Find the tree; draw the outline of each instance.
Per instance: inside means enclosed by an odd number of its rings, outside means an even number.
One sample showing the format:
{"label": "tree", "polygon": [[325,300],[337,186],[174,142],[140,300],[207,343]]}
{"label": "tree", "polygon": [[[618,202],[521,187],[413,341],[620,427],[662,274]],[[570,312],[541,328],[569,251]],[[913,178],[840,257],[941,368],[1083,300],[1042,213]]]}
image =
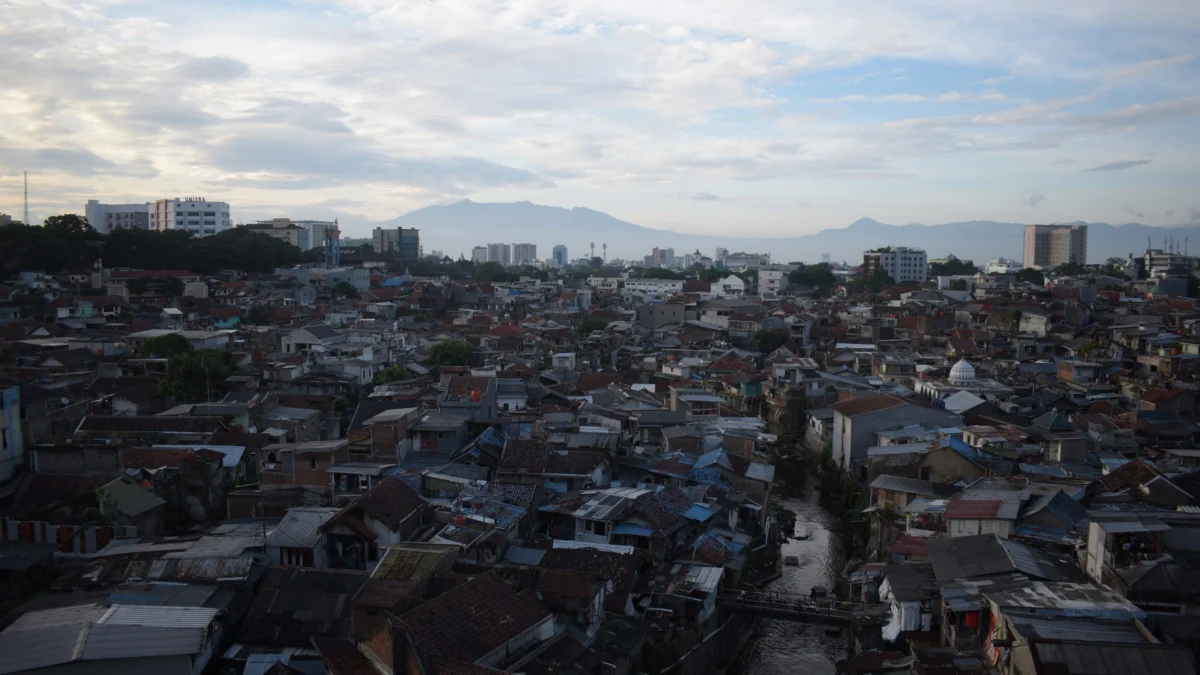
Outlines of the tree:
{"label": "tree", "polygon": [[950,253],[943,262],[933,263],[930,264],[930,272],[931,276],[944,276],[973,275],[977,273],[978,269],[971,260],[961,260]]}
{"label": "tree", "polygon": [[143,344],[141,350],[141,356],[149,358],[170,358],[191,352],[192,348],[188,340],[178,333],[171,333],[147,339]]}
{"label": "tree", "polygon": [[233,361],[230,352],[218,349],[206,349],[182,354],[178,354],[170,358],[160,389],[163,394],[174,398],[177,403],[194,403],[211,401],[223,397],[229,388],[226,379],[233,374]]}
{"label": "tree", "polygon": [[131,295],[138,296],[146,295],[149,291],[151,286],[151,279],[147,277],[137,277],[129,279],[126,283],[126,289]]}
{"label": "tree", "polygon": [[95,234],[96,230],[90,225],[85,217],[74,214],[66,214],[62,215],[50,216],[44,220],[44,227],[51,230],[56,230],[77,237],[84,237],[91,234]]}
{"label": "tree", "polygon": [[823,295],[827,293],[836,285],[837,281],[830,265],[825,262],[810,266],[801,266],[789,273],[788,279],[792,285],[808,287],[815,289],[817,295]]}
{"label": "tree", "polygon": [[576,327],[576,333],[584,336],[589,335],[593,332],[599,330],[603,330],[607,327],[609,322],[596,317],[587,317]]}
{"label": "tree", "polygon": [[517,276],[506,271],[504,267],[499,263],[495,262],[486,262],[478,265],[475,271],[475,280],[479,282],[509,282],[517,280]]}
{"label": "tree", "polygon": [[185,285],[183,281],[177,277],[156,277],[151,280],[150,284],[156,294],[161,296],[172,297],[177,297],[182,296],[185,290]]}
{"label": "tree", "polygon": [[1074,261],[1072,261],[1056,267],[1055,271],[1058,275],[1067,276],[1076,276],[1088,273],[1088,269],[1084,265]]}
{"label": "tree", "polygon": [[707,283],[712,283],[724,278],[726,272],[723,270],[715,268],[706,268],[699,271],[698,276],[698,280]]}
{"label": "tree", "polygon": [[265,306],[259,305],[254,305],[248,310],[246,317],[246,323],[252,325],[262,325],[271,323],[270,314]]}
{"label": "tree", "polygon": [[469,342],[458,340],[444,340],[430,348],[428,361],[434,366],[467,366],[473,350]]}
{"label": "tree", "polygon": [[872,293],[879,293],[884,289],[889,287],[895,285],[896,281],[881,268],[876,268],[866,282],[866,289]]}
{"label": "tree", "polygon": [[751,348],[755,351],[765,355],[772,353],[787,343],[788,337],[784,334],[778,332],[765,330],[760,330],[756,332],[751,341]]}
{"label": "tree", "polygon": [[1039,286],[1044,285],[1045,281],[1044,274],[1040,271],[1033,268],[1025,268],[1016,273],[1015,277],[1018,282],[1027,282]]}
{"label": "tree", "polygon": [[949,290],[960,291],[964,291],[968,290],[967,284],[966,280],[962,279],[955,279],[950,282],[949,286]]}
{"label": "tree", "polygon": [[344,295],[351,298],[355,298],[359,296],[359,291],[354,286],[348,282],[343,281],[336,285],[331,290],[332,292]]}
{"label": "tree", "polygon": [[643,271],[642,278],[649,279],[679,280],[684,278],[684,276],[668,269],[658,268],[650,268]]}

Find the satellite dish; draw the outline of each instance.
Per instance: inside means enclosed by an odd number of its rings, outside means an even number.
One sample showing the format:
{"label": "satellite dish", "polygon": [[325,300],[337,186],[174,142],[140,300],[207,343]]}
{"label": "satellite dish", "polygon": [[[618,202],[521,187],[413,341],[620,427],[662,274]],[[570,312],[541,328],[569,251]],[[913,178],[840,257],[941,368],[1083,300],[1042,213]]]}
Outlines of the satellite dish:
{"label": "satellite dish", "polygon": [[67,406],[70,402],[69,398],[65,397],[60,397],[60,402],[63,406]]}

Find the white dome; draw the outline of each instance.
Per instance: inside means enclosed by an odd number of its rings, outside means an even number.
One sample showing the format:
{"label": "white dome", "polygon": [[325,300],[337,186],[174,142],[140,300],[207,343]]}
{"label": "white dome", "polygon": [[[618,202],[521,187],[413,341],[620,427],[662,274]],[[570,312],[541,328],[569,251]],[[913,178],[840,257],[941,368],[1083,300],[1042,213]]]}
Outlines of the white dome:
{"label": "white dome", "polygon": [[975,369],[969,362],[964,359],[960,359],[950,370],[949,380],[950,384],[968,384],[974,382],[975,378]]}

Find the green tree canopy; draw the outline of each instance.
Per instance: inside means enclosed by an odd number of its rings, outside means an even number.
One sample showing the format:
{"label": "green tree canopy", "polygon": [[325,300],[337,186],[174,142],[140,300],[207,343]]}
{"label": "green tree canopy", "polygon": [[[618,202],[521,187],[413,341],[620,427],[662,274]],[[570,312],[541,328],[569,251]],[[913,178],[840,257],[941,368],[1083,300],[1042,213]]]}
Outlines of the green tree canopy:
{"label": "green tree canopy", "polygon": [[469,364],[469,358],[473,351],[472,347],[469,342],[458,340],[443,340],[431,348],[429,354],[429,362],[436,366],[465,366]]}
{"label": "green tree canopy", "polygon": [[1028,282],[1039,286],[1044,285],[1045,281],[1044,274],[1040,271],[1032,268],[1024,268],[1015,275],[1016,280],[1020,282]]}
{"label": "green tree canopy", "polygon": [[932,276],[942,276],[973,275],[979,271],[972,260],[960,260],[952,254],[946,257],[944,262],[930,263],[930,272]]}
{"label": "green tree canopy", "polygon": [[756,332],[751,341],[751,349],[764,355],[770,354],[786,344],[788,340],[788,336],[780,332],[764,330],[760,330]]}
{"label": "green tree canopy", "polygon": [[895,280],[882,269],[877,267],[866,281],[866,289],[872,293],[878,293],[887,288],[896,284]]}
{"label": "green tree canopy", "polygon": [[698,274],[698,280],[707,283],[712,283],[721,279],[727,275],[726,271],[722,269],[712,268],[706,268],[700,270]]}
{"label": "green tree canopy", "polygon": [[479,282],[512,282],[518,279],[518,275],[508,272],[500,263],[492,262],[485,262],[477,265],[475,272],[475,280]]}
{"label": "green tree canopy", "polygon": [[660,268],[650,268],[644,270],[642,274],[642,278],[649,279],[680,280],[686,278],[684,275],[668,269]]}
{"label": "green tree canopy", "polygon": [[576,328],[576,333],[584,336],[589,335],[593,332],[599,330],[603,330],[607,327],[609,322],[596,317],[586,317]]}
{"label": "green tree canopy", "polygon": [[57,230],[72,236],[85,237],[96,232],[94,228],[90,225],[85,217],[74,214],[65,214],[47,217],[44,222],[44,227],[48,229]]}
{"label": "green tree canopy", "polygon": [[219,400],[230,389],[226,380],[234,372],[232,357],[229,352],[218,349],[204,349],[173,356],[168,362],[165,376],[160,387],[163,394],[172,397],[177,403],[195,403]]}
{"label": "green tree canopy", "polygon": [[950,282],[949,286],[949,290],[960,291],[964,291],[968,290],[967,281],[962,279],[955,279]]}
{"label": "green tree canopy", "polygon": [[344,295],[350,298],[357,298],[360,292],[350,283],[343,281],[331,288],[332,292]]}
{"label": "green tree canopy", "polygon": [[809,266],[802,265],[788,274],[789,282],[794,285],[814,288],[819,295],[826,294],[837,284],[837,280],[830,265],[826,263],[822,263]]}
{"label": "green tree canopy", "polygon": [[147,339],[141,347],[141,355],[150,358],[170,358],[191,352],[192,348],[188,340],[178,333],[171,333]]}
{"label": "green tree canopy", "polygon": [[247,311],[245,322],[250,325],[265,325],[271,323],[270,317],[270,313],[267,308],[261,305],[254,305]]}
{"label": "green tree canopy", "polygon": [[1087,274],[1088,270],[1086,266],[1080,263],[1072,261],[1059,266],[1055,268],[1055,272],[1060,275],[1071,276],[1075,276]]}

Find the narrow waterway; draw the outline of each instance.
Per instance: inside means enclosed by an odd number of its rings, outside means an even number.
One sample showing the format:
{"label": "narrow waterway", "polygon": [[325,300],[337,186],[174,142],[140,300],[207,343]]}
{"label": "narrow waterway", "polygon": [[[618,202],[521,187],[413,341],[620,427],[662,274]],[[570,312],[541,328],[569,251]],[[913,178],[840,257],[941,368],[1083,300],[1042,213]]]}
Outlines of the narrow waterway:
{"label": "narrow waterway", "polygon": [[[782,546],[782,556],[798,556],[800,566],[784,566],[782,577],[767,586],[765,590],[791,594],[807,594],[814,585],[824,586],[831,590],[844,562],[836,517],[820,505],[815,478],[804,480],[804,488],[777,488],[778,494],[787,496],[781,502],[784,507],[796,514],[798,526],[806,527],[809,538],[805,540],[790,540]],[[846,657],[847,638],[841,634],[827,635],[824,627],[774,620],[762,620],[754,638],[749,642],[730,672],[740,675],[820,675],[836,672],[835,663]]]}

